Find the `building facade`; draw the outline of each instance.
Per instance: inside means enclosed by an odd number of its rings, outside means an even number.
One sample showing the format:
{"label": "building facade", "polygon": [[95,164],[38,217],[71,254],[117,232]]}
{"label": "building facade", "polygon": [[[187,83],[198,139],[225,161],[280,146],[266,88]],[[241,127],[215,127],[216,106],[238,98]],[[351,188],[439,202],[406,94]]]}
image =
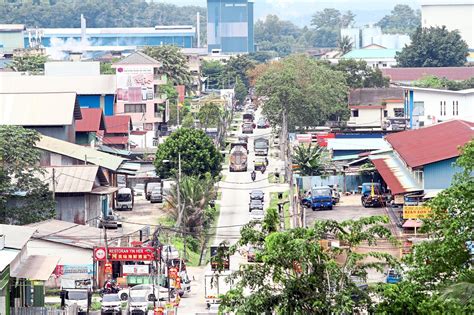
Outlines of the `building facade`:
{"label": "building facade", "polygon": [[220,52],[226,54],[249,53],[254,52],[254,12],[253,14],[254,4],[252,1],[244,0],[207,0],[207,36],[208,52]]}
{"label": "building facade", "polygon": [[4,25],[0,24],[0,56],[11,55],[15,49],[19,49],[24,48],[24,40],[23,42],[25,26],[21,24],[8,24]]}
{"label": "building facade", "polygon": [[398,50],[394,49],[388,49],[382,46],[376,44],[372,44],[359,49],[355,49],[346,54],[341,57],[341,59],[351,59],[359,61],[366,61],[367,65],[375,69],[377,68],[381,69],[386,68],[390,68],[396,66],[397,64],[395,57]]}

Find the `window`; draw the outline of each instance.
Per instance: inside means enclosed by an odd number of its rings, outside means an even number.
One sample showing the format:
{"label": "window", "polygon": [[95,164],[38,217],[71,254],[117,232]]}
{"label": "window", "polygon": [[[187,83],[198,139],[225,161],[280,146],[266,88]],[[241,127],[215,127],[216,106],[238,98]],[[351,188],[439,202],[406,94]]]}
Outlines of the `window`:
{"label": "window", "polygon": [[146,104],[125,104],[125,108],[124,109],[125,113],[142,113],[146,112]]}
{"label": "window", "polygon": [[455,101],[453,101],[452,113],[454,117],[455,114]]}
{"label": "window", "polygon": [[459,114],[458,108],[459,110],[458,105],[458,101],[454,102],[456,103],[456,108],[455,115],[458,116]]}
{"label": "window", "polygon": [[445,117],[446,115],[446,101],[444,101],[443,104],[443,111]]}
{"label": "window", "polygon": [[421,169],[416,169],[418,170],[414,170],[413,173],[414,176],[416,181],[423,187],[423,170]]}
{"label": "window", "polygon": [[395,117],[399,118],[403,118],[405,116],[404,112],[404,108],[394,108],[394,113]]}
{"label": "window", "polygon": [[440,116],[444,115],[443,114],[443,105],[441,100],[440,102]]}
{"label": "window", "polygon": [[388,110],[384,110],[384,114],[383,112],[385,118],[388,117]]}
{"label": "window", "polygon": [[352,115],[352,117],[359,117],[359,111],[356,109],[351,111]]}
{"label": "window", "polygon": [[385,63],[382,65],[385,69],[387,66],[387,64]]}

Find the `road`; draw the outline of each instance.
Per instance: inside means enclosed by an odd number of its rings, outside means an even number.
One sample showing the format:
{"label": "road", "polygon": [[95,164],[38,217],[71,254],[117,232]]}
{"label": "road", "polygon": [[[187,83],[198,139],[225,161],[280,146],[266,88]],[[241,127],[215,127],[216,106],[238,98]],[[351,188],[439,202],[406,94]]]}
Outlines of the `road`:
{"label": "road", "polygon": [[[272,129],[254,129],[254,133],[249,135],[248,148],[250,152],[248,158],[248,172],[229,172],[228,166],[223,170],[224,180],[219,183],[219,188],[222,194],[220,202],[220,215],[217,224],[217,231],[213,246],[225,241],[231,244],[236,243],[240,235],[240,228],[249,221],[249,212],[248,208],[249,198],[249,194],[252,190],[257,189],[264,191],[265,195],[264,209],[268,208],[269,202],[270,192],[286,190],[288,186],[282,185],[269,184],[267,177],[268,172],[276,167],[281,163],[269,156],[269,166],[264,174],[257,172],[256,182],[252,182],[250,173],[253,168],[253,162],[255,158],[253,147],[253,139],[263,135],[269,137]],[[193,314],[206,312],[206,308],[204,296],[204,276],[206,272],[210,272],[210,264],[202,268],[188,268],[188,272],[191,278],[194,278],[191,296],[181,299],[178,314]],[[230,270],[238,270],[240,264],[246,263],[246,259],[238,253],[230,258]],[[256,120],[258,120],[259,115],[257,111]]]}

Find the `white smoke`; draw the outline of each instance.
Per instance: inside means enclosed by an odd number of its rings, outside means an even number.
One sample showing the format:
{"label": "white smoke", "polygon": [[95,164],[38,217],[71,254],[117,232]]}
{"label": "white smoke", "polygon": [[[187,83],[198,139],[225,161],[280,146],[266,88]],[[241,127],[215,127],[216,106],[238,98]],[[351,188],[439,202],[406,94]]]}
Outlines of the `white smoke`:
{"label": "white smoke", "polygon": [[50,40],[50,47],[46,47],[46,51],[50,58],[54,60],[67,60],[69,57],[69,52],[80,52],[84,53],[88,47],[92,46],[90,41],[87,39],[81,40],[77,40],[73,38],[69,38],[65,40],[58,38],[52,37]]}

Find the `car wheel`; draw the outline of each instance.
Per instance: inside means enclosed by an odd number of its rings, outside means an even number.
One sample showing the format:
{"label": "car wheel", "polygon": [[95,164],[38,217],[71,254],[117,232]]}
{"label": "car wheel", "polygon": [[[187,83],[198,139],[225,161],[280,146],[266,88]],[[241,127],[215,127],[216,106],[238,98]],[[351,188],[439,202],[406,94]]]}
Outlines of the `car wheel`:
{"label": "car wheel", "polygon": [[333,210],[333,206],[331,206],[330,205],[329,210]]}
{"label": "car wheel", "polygon": [[126,293],[122,293],[120,296],[121,300],[124,301],[128,300],[128,294]]}
{"label": "car wheel", "polygon": [[316,211],[316,208],[314,207],[311,208],[313,209],[311,210]]}

